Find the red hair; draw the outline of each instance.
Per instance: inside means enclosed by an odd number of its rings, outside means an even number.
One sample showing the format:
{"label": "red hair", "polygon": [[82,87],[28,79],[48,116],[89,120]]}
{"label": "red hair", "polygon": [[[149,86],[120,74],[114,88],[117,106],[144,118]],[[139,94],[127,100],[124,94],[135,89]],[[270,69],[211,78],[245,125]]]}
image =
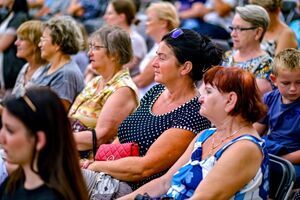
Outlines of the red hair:
{"label": "red hair", "polygon": [[229,115],[235,116],[240,115],[246,120],[253,123],[265,116],[267,109],[266,105],[262,101],[261,95],[257,85],[256,80],[253,74],[249,72],[238,67],[226,67],[216,66],[209,70],[204,74],[204,84],[210,84],[218,89],[222,93],[236,92],[237,97],[237,101],[234,109],[229,112]]}

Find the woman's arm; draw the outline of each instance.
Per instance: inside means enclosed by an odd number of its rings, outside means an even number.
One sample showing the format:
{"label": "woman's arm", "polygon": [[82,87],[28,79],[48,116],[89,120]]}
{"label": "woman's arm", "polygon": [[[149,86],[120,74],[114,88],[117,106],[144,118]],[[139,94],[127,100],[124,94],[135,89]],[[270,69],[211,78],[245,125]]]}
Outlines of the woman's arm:
{"label": "woman's arm", "polygon": [[281,157],[285,159],[290,161],[291,163],[296,164],[300,164],[300,150],[294,152],[281,156]]}
{"label": "woman's arm", "polygon": [[190,143],[188,147],[184,153],[177,161],[168,171],[166,174],[159,178],[155,179],[148,183],[144,185],[130,194],[123,197],[119,200],[134,199],[135,195],[147,193],[148,194],[152,197],[158,197],[166,193],[170,187],[172,178],[175,173],[185,164],[189,161],[190,158],[193,151],[195,142],[198,137],[195,137],[193,141]]}
{"label": "woman's arm", "polygon": [[253,124],[253,126],[259,135],[262,136],[266,134],[268,130],[268,126],[266,124],[262,124],[262,123],[257,122]]}
{"label": "woman's arm", "polygon": [[5,34],[1,34],[0,37],[0,52],[3,52],[4,51],[15,41],[16,37],[14,34],[10,34],[6,33]]}
{"label": "woman's arm", "polygon": [[259,89],[262,95],[270,91],[272,91],[272,87],[270,81],[266,80],[268,79],[260,78],[256,78],[256,82]]}
{"label": "woman's arm", "polygon": [[277,40],[277,44],[275,52],[275,56],[276,55],[281,51],[287,48],[297,48],[298,46],[295,34],[294,33],[289,27],[286,27],[282,32]]}
{"label": "woman's arm", "polygon": [[138,181],[158,173],[171,167],[178,159],[183,153],[186,149],[194,137],[196,135],[190,131],[174,128],[172,128],[165,131],[151,146],[145,156],[141,157],[128,157],[124,158],[114,161],[96,161],[87,168],[95,171],[99,171],[104,172],[120,180],[125,181]]}
{"label": "woman's arm", "polygon": [[[110,142],[117,134],[117,130],[122,121],[131,113],[132,113],[137,106],[137,102],[135,93],[128,87],[122,87],[117,90],[108,98],[100,112],[99,116],[97,120],[96,128],[97,146],[101,145],[101,144]],[[87,150],[92,148],[92,135],[90,131],[81,131],[83,132],[74,133],[74,135],[77,145],[78,150]]]}
{"label": "woman's arm", "polygon": [[233,8],[231,7],[232,6],[226,3],[222,0],[214,0],[214,11],[217,12],[220,17],[224,17],[228,15],[228,13],[229,15],[232,10],[233,12]]}
{"label": "woman's arm", "polygon": [[208,200],[229,199],[238,191],[246,185],[256,174],[262,162],[263,156],[261,150],[257,146],[257,145],[250,141],[243,140],[237,142],[229,147],[223,154],[219,159],[216,164],[213,168],[198,186],[194,194],[191,199],[203,200]]}

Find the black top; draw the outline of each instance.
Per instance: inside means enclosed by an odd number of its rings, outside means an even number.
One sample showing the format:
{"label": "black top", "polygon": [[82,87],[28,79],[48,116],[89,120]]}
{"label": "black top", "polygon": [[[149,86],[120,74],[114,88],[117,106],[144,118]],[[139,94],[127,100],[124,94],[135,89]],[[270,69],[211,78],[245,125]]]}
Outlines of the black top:
{"label": "black top", "polygon": [[14,193],[4,193],[8,180],[8,177],[0,187],[0,200],[60,200],[61,198],[60,199],[57,193],[52,189],[45,185],[42,185],[34,189],[29,190],[24,188],[24,181],[19,181],[19,182]]}
{"label": "black top", "polygon": [[[118,136],[120,143],[132,142],[136,142],[139,146],[140,156],[144,156],[147,152],[150,147],[163,132],[171,128],[176,128],[181,129],[188,130],[196,134],[210,127],[210,122],[199,114],[200,104],[197,97],[195,97],[177,108],[167,113],[159,115],[155,115],[152,111],[153,105],[165,89],[164,85],[158,85],[154,86],[141,100],[141,103],[137,110],[123,121],[119,128],[118,132]],[[158,174],[151,176],[144,180],[136,183],[130,183],[131,187],[135,189],[140,186],[153,179],[160,176],[166,172],[165,171]]]}

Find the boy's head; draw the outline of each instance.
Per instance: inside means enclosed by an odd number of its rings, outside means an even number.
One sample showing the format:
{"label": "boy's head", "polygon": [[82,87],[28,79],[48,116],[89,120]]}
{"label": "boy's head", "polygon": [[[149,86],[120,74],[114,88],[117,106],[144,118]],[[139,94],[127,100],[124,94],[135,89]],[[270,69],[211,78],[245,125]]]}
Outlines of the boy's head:
{"label": "boy's head", "polygon": [[285,104],[294,102],[295,101],[300,99],[300,51],[296,49],[290,48],[289,48],[282,51],[275,56],[273,64],[273,71],[271,75],[271,79],[273,83],[277,86],[282,96],[282,100]]}

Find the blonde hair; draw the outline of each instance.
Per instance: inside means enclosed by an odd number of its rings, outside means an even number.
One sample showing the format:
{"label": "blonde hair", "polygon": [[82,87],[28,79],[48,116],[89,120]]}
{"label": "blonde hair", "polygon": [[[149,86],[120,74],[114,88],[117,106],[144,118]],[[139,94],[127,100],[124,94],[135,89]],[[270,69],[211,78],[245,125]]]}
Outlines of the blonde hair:
{"label": "blonde hair", "polygon": [[178,13],[174,5],[168,2],[154,2],[156,3],[151,3],[149,7],[147,8],[146,12],[153,11],[155,12],[158,18],[158,19],[167,21],[168,23],[168,30],[172,30],[177,27],[179,26],[180,22],[179,18]]}
{"label": "blonde hair", "polygon": [[272,72],[276,77],[278,74],[278,69],[281,68],[287,69],[291,70],[300,69],[300,50],[299,50],[292,48],[287,48],[278,53],[275,57],[273,63],[273,72]]}
{"label": "blonde hair", "polygon": [[17,30],[17,36],[23,40],[25,40],[31,43],[34,47],[34,57],[36,62],[42,64],[46,64],[46,60],[42,59],[41,56],[41,51],[39,47],[38,48],[38,44],[42,35],[42,22],[38,20],[30,20],[21,24]]}

